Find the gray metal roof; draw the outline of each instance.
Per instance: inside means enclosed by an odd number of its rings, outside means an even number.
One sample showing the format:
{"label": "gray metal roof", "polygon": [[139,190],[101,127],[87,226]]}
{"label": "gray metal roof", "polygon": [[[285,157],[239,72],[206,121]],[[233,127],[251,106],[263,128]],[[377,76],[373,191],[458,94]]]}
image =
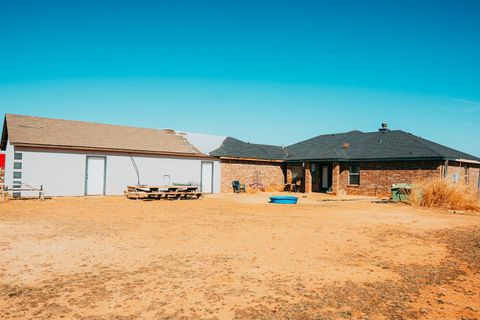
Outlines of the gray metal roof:
{"label": "gray metal roof", "polygon": [[283,160],[286,155],[285,149],[279,146],[256,144],[245,142],[231,137],[227,137],[219,148],[211,152],[210,151],[210,155],[218,157],[241,158],[251,159],[274,160]]}

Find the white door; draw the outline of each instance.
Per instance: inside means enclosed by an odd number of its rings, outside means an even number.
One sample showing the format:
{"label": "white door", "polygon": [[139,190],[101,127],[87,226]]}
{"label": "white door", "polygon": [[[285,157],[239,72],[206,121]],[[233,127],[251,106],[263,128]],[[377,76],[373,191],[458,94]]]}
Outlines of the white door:
{"label": "white door", "polygon": [[201,169],[201,191],[205,193],[212,193],[213,191],[213,162],[202,162]]}
{"label": "white door", "polygon": [[104,195],[105,171],[105,157],[87,157],[87,161],[86,184],[86,195]]}
{"label": "white door", "polygon": [[322,187],[323,189],[327,189],[328,187],[328,178],[329,167],[327,166],[323,166],[322,169]]}

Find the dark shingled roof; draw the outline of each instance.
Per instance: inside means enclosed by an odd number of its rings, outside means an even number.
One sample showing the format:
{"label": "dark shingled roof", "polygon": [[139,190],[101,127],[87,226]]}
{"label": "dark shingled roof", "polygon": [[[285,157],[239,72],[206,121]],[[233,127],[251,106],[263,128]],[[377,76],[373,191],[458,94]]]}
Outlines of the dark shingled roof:
{"label": "dark shingled roof", "polygon": [[284,160],[342,160],[346,161],[365,160],[398,160],[421,159],[464,159],[480,161],[480,158],[447,147],[422,138],[400,130],[387,131],[382,131],[365,133],[360,131],[353,131],[344,133],[321,135],[292,145],[287,147],[288,155]]}
{"label": "dark shingled roof", "polygon": [[256,144],[245,142],[231,137],[227,137],[219,148],[211,152],[210,155],[218,157],[245,158],[252,159],[275,160],[283,160],[286,155],[285,149],[279,146]]}

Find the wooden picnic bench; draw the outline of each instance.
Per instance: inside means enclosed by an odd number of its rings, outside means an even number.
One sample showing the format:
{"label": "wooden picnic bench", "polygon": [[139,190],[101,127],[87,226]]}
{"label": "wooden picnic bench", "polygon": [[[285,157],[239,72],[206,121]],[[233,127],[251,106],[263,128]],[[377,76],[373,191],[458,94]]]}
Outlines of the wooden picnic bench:
{"label": "wooden picnic bench", "polygon": [[127,191],[125,191],[125,195],[130,199],[167,199],[171,200],[188,199],[198,199],[202,196],[202,192],[198,192],[198,187],[194,186],[147,186],[142,185],[138,186],[127,186]]}

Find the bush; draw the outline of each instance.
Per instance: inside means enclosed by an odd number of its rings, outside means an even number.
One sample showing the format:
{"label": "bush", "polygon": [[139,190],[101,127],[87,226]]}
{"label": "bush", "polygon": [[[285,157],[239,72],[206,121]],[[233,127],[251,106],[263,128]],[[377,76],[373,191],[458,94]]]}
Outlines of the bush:
{"label": "bush", "polygon": [[432,179],[428,180],[423,180],[415,183],[410,196],[409,202],[414,205],[451,210],[480,211],[480,194],[478,190],[472,190],[466,185],[462,183],[453,183],[452,181],[445,179]]}

